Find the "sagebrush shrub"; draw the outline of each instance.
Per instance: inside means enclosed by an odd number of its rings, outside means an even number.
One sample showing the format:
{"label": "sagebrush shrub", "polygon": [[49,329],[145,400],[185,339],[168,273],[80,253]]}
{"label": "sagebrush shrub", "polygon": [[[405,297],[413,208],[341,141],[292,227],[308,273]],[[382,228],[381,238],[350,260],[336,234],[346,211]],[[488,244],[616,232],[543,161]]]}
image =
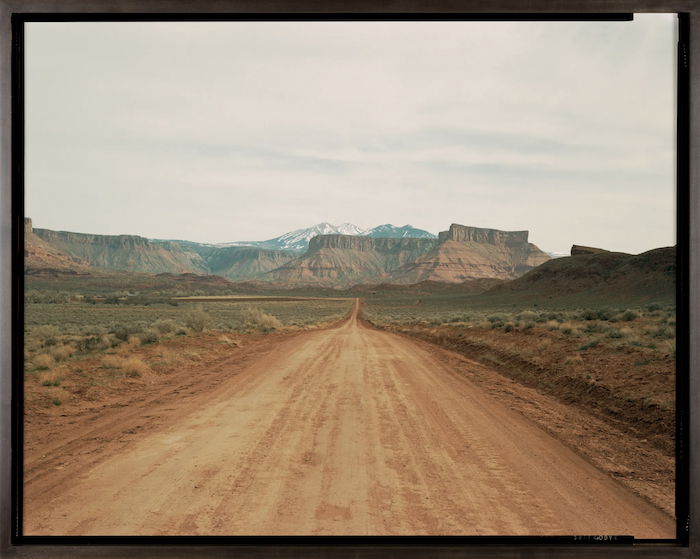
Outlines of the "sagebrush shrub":
{"label": "sagebrush shrub", "polygon": [[201,308],[196,308],[189,311],[185,316],[185,325],[191,330],[195,332],[203,332],[211,323],[211,318],[209,314]]}
{"label": "sagebrush shrub", "polygon": [[278,329],[282,327],[282,324],[278,318],[255,307],[248,307],[243,312],[243,316],[244,324],[249,328],[267,331]]}

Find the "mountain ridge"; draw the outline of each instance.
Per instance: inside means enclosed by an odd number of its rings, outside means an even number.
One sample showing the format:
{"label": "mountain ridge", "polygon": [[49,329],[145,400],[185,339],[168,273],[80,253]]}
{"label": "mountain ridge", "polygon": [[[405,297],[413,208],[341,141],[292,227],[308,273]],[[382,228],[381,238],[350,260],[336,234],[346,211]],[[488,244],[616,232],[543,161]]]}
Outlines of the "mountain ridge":
{"label": "mountain ridge", "polygon": [[[511,279],[527,271],[549,257],[528,241],[528,231],[512,232],[452,224],[449,229],[436,236],[408,225],[400,227],[387,224],[363,231],[351,224],[343,224],[342,230],[364,234],[311,234],[338,228],[328,223],[290,232],[275,239],[284,245],[296,247],[301,242],[308,244],[305,251],[241,244],[218,245],[188,241],[149,239],[135,235],[104,235],[35,229],[28,220],[26,237],[32,258],[26,260],[26,266],[33,269],[56,267],[63,269],[91,267],[97,269],[152,273],[183,273],[216,274],[234,281],[253,280],[291,285],[307,285],[327,287],[347,287],[356,283],[390,283],[405,284],[427,281],[455,283],[482,278]],[[409,237],[414,232],[421,237]]]}

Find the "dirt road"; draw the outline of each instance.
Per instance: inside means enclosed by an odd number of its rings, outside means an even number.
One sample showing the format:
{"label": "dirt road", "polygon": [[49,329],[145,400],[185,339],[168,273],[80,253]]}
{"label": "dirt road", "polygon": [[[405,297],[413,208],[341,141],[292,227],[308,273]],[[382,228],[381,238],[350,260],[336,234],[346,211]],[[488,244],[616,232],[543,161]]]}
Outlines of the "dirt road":
{"label": "dirt road", "polygon": [[[433,534],[500,535],[621,534],[644,538],[674,538],[674,520],[610,478],[519,414],[501,404],[411,340],[365,326],[357,317],[357,303],[351,317],[339,327],[305,333],[281,340],[272,351],[246,363],[206,397],[167,401],[176,411],[167,422],[120,447],[105,445],[97,450],[92,465],[67,474],[70,465],[43,471],[35,467],[25,489],[25,533],[29,535],[60,534],[80,535]],[[157,413],[147,409],[132,413]]]}

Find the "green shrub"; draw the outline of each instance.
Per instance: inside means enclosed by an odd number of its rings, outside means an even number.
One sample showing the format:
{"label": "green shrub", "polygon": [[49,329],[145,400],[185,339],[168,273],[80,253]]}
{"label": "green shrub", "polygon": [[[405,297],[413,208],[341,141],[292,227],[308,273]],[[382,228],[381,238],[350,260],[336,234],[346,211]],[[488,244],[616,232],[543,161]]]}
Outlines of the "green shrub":
{"label": "green shrub", "polygon": [[150,329],[138,335],[138,337],[142,345],[154,343],[158,342],[158,333],[156,330]]}
{"label": "green shrub", "polygon": [[612,339],[616,339],[623,338],[624,334],[619,330],[615,328],[611,328],[608,332],[607,337]]}
{"label": "green shrub", "polygon": [[584,328],[584,332],[589,333],[602,333],[606,331],[607,330],[606,326],[603,325],[599,323],[593,323],[591,324],[587,324]]}
{"label": "green shrub", "polygon": [[169,334],[174,332],[180,327],[174,320],[170,319],[158,319],[154,324],[155,329],[162,334]]}
{"label": "green shrub", "polygon": [[243,310],[243,319],[245,326],[249,328],[261,330],[265,332],[281,328],[283,324],[274,316],[254,307],[249,307]]}
{"label": "green shrub", "polygon": [[537,313],[530,311],[523,311],[516,316],[517,320],[525,322],[532,322],[536,320],[539,316],[538,313]]}
{"label": "green shrub", "polygon": [[621,315],[620,319],[623,321],[632,321],[638,318],[639,314],[636,312],[632,310],[627,310]]}
{"label": "green shrub", "polygon": [[32,360],[33,363],[36,368],[42,370],[48,369],[54,366],[55,362],[54,358],[50,355],[42,353],[34,357]]}
{"label": "green shrub", "polygon": [[195,332],[201,332],[211,325],[211,318],[209,314],[200,307],[191,310],[186,313],[184,321],[185,325],[191,330]]}

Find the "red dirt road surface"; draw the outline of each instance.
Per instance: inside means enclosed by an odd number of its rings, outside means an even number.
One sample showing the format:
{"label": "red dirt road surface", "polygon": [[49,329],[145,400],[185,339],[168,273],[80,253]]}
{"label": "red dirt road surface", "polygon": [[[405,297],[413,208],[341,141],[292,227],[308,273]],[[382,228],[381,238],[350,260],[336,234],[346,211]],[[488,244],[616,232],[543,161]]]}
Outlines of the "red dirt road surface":
{"label": "red dirt road surface", "polygon": [[[358,303],[349,319],[340,326],[284,338],[270,351],[251,360],[203,397],[181,399],[176,394],[166,403],[177,411],[155,428],[139,433],[127,446],[105,444],[96,451],[88,468],[50,467],[26,463],[25,535],[413,535],[630,535],[640,538],[675,538],[674,520],[602,472],[567,447],[445,365],[426,348],[400,336],[370,328],[357,319]],[[134,408],[133,414],[156,413],[153,409]]]}

